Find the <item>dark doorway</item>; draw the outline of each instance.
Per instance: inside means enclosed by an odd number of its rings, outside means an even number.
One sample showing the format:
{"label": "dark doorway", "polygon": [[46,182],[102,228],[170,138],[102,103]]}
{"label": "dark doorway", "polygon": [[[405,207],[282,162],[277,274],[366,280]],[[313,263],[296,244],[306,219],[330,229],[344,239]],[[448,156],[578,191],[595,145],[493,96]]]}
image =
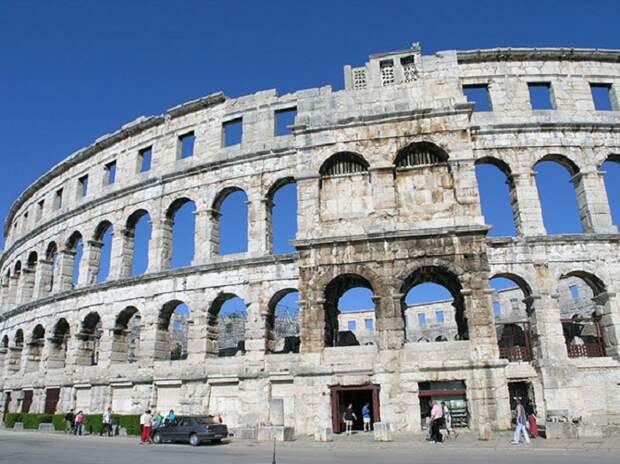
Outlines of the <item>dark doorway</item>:
{"label": "dark doorway", "polygon": [[32,404],[33,398],[33,391],[31,390],[25,390],[27,391],[23,391],[23,397],[22,408],[21,412],[25,414],[29,413]]}
{"label": "dark doorway", "polygon": [[11,393],[12,392],[9,391],[5,392],[5,399],[3,413],[3,420],[9,412],[9,408],[11,401]]}
{"label": "dark doorway", "polygon": [[509,382],[508,385],[511,411],[516,408],[516,404],[517,398],[521,399],[523,405],[531,404],[531,405],[535,410],[535,402],[533,386],[530,382],[522,381],[516,382]]}
{"label": "dark doorway", "polygon": [[46,414],[56,414],[57,404],[59,400],[60,390],[59,388],[49,388],[46,390],[45,411]]}
{"label": "dark doorway", "polygon": [[449,407],[451,415],[453,427],[467,427],[469,424],[469,416],[465,382],[461,380],[455,381],[418,382],[419,392],[418,394],[420,403],[421,421],[422,426],[425,427],[426,422],[426,418],[430,416],[433,401],[437,401],[439,404],[444,403]]}
{"label": "dark doorway", "polygon": [[340,433],[344,431],[343,414],[348,405],[352,403],[355,414],[357,418],[354,423],[353,430],[363,430],[362,408],[366,403],[370,403],[371,419],[371,424],[381,421],[380,415],[379,394],[380,389],[379,385],[371,384],[356,386],[341,386],[339,385],[330,387],[331,392],[332,414],[332,429],[334,433]]}

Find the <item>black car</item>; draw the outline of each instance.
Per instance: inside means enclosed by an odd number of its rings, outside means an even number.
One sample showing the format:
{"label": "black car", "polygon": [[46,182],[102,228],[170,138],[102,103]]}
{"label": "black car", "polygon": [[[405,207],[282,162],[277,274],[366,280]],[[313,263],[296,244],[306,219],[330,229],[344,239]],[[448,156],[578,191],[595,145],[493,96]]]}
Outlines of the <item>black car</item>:
{"label": "black car", "polygon": [[213,416],[194,416],[190,417],[178,417],[174,422],[162,426],[156,429],[153,433],[152,439],[155,444],[159,444],[165,442],[189,442],[192,446],[197,446],[201,443],[207,442],[218,443],[228,436],[228,430],[226,425],[219,423],[217,419]]}

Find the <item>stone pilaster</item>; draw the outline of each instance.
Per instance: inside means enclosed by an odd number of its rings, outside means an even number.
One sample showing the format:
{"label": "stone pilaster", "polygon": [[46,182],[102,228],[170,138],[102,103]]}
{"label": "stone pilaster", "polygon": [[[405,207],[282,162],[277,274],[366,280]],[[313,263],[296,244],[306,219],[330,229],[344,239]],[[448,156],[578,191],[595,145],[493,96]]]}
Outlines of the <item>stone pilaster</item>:
{"label": "stone pilaster", "polygon": [[585,233],[609,233],[614,234],[618,232],[617,227],[613,224],[608,200],[602,174],[595,171],[584,171],[574,175],[571,180],[575,188],[581,222]]}
{"label": "stone pilaster", "polygon": [[84,250],[84,254],[80,264],[80,273],[78,279],[78,286],[92,285],[96,283],[100,268],[103,245],[103,242],[93,240],[89,240]]}
{"label": "stone pilaster", "polygon": [[208,263],[211,257],[210,252],[209,243],[210,213],[208,209],[198,209],[194,212],[195,218],[194,256],[191,264],[194,266],[200,265]]}
{"label": "stone pilaster", "polygon": [[401,302],[405,295],[399,293],[388,296],[382,296],[376,295],[371,298],[375,304],[376,324],[375,328],[378,338],[378,345],[381,350],[397,349],[401,349],[405,342],[405,331],[404,316],[402,312]]}
{"label": "stone pilaster", "polygon": [[172,220],[168,218],[162,219],[153,219],[151,223],[152,225],[152,238],[149,244],[149,262],[147,272],[149,273],[161,271],[170,267],[172,255],[172,234],[173,224]]}
{"label": "stone pilaster", "polygon": [[120,233],[116,233],[113,235],[111,255],[109,274],[108,278],[112,280],[129,277],[132,275],[132,268],[134,256],[135,242],[135,229],[124,228],[120,230]]}
{"label": "stone pilaster", "polygon": [[512,173],[511,178],[510,194],[513,212],[517,233],[522,236],[529,236],[546,235],[546,231],[543,220],[542,210],[535,179],[536,174],[535,170],[522,173]]}
{"label": "stone pilaster", "polygon": [[35,277],[33,292],[34,299],[40,299],[50,294],[52,290],[54,269],[53,268],[53,262],[45,259],[39,259],[37,266],[37,270]]}
{"label": "stone pilaster", "polygon": [[73,288],[73,273],[74,261],[76,256],[76,252],[72,250],[66,249],[59,252],[58,267],[58,278],[54,278],[53,288],[52,292],[54,293],[69,290]]}
{"label": "stone pilaster", "polygon": [[608,292],[604,292],[594,296],[593,301],[598,305],[597,314],[600,318],[600,325],[605,346],[606,355],[614,358],[620,360],[620,304],[615,293]]}

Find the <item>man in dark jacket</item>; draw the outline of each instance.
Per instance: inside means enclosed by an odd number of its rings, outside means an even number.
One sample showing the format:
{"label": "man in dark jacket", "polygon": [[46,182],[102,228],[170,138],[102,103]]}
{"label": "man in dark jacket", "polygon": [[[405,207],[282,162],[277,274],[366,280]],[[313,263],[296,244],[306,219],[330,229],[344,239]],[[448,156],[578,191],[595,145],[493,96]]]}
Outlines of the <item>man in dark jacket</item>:
{"label": "man in dark jacket", "polygon": [[75,425],[75,418],[74,409],[71,409],[65,416],[65,433],[73,433],[73,432]]}

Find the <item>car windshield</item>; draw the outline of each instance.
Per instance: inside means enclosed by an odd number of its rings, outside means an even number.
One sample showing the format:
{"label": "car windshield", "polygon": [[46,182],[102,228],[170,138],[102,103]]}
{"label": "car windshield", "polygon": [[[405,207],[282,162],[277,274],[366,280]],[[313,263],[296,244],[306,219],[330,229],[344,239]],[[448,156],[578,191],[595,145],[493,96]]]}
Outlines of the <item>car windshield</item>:
{"label": "car windshield", "polygon": [[217,422],[214,417],[215,416],[205,416],[201,417],[196,417],[195,419],[197,423],[207,425],[214,424],[218,423]]}

